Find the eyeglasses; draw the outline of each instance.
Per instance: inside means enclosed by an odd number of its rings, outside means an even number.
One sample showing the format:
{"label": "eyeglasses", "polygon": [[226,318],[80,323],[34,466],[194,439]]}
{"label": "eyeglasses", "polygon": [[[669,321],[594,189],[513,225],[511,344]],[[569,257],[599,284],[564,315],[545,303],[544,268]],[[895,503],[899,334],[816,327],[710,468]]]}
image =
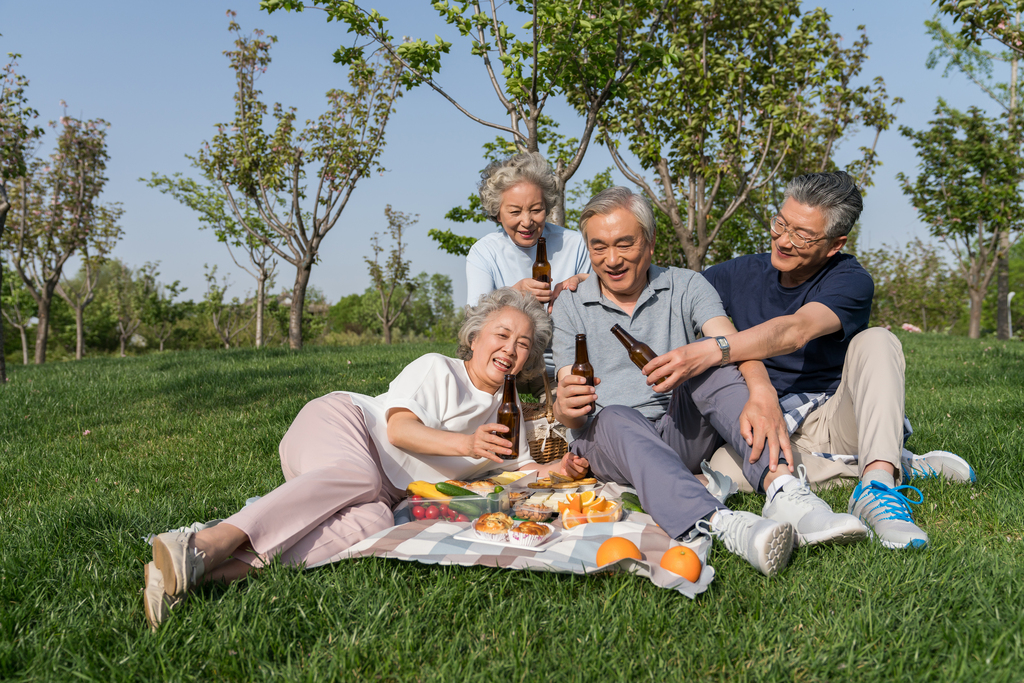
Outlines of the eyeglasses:
{"label": "eyeglasses", "polygon": [[781,237],[783,233],[787,234],[792,245],[798,249],[802,249],[816,242],[827,239],[825,236],[812,239],[808,239],[796,232],[786,224],[781,215],[776,215],[771,219],[770,232],[773,237],[777,239]]}

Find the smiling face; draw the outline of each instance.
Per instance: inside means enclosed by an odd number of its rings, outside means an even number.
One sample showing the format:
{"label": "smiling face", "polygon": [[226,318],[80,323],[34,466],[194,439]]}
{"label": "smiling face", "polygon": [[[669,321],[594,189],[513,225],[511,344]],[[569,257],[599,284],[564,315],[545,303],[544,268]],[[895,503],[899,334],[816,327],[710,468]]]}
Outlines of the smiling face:
{"label": "smiling face", "polygon": [[470,379],[477,388],[492,394],[502,387],[505,374],[518,374],[524,368],[533,345],[534,326],[527,315],[518,310],[506,307],[491,315],[471,343],[472,357],[465,362]]}
{"label": "smiling face", "polygon": [[586,223],[586,239],[593,269],[598,276],[602,291],[609,298],[621,305],[632,305],[639,297],[648,282],[648,271],[653,257],[654,245],[646,240],[640,223],[628,209],[620,208],[609,214],[592,216]]}
{"label": "smiling face", "polygon": [[772,264],[780,273],[780,283],[785,287],[794,287],[808,280],[820,270],[832,256],[838,252],[847,241],[847,237],[843,236],[830,240],[825,238],[826,221],[822,212],[817,208],[802,204],[789,197],[784,203],[779,213],[788,228],[808,241],[817,240],[798,250],[791,241],[787,232],[777,237],[772,236],[771,257]]}
{"label": "smiling face", "polygon": [[503,228],[518,247],[531,247],[537,243],[538,238],[542,236],[547,211],[541,188],[534,184],[523,182],[511,187],[503,193],[498,218]]}

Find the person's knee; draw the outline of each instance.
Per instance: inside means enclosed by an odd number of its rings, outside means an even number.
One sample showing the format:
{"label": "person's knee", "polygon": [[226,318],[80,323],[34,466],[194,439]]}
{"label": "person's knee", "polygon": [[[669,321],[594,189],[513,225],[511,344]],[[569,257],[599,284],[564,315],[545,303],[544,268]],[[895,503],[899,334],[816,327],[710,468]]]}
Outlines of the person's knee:
{"label": "person's knee", "polygon": [[882,327],[871,327],[854,336],[847,351],[847,362],[861,360],[867,361],[874,365],[883,365],[885,358],[889,358],[900,367],[905,367],[905,358],[900,340],[891,332]]}

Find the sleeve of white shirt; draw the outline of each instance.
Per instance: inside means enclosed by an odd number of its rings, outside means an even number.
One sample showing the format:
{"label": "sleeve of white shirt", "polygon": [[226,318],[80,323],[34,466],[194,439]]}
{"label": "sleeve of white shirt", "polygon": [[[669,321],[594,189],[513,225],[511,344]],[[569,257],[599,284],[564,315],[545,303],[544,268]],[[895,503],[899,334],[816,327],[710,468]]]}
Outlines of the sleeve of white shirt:
{"label": "sleeve of white shirt", "polygon": [[466,264],[467,286],[467,305],[476,307],[481,296],[497,289],[491,270],[482,262],[486,259],[475,244],[467,256]]}
{"label": "sleeve of white shirt", "polygon": [[450,384],[454,379],[445,363],[434,355],[425,355],[409,364],[390,384],[384,403],[385,415],[392,409],[401,408],[409,410],[426,426],[433,429],[440,429],[447,408]]}

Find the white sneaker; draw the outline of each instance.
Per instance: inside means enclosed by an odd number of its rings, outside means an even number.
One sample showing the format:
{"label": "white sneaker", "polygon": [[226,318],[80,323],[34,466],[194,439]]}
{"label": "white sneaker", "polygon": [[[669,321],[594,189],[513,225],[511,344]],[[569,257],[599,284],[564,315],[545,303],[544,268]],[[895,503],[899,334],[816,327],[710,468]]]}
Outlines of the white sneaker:
{"label": "white sneaker", "polygon": [[821,544],[848,544],[864,540],[868,534],[868,528],[854,515],[843,513],[835,513],[828,504],[813,493],[808,487],[805,466],[801,463],[798,467],[799,486],[790,486],[791,490],[780,490],[764,505],[762,514],[765,518],[791,524],[795,530],[797,546]]}
{"label": "white sneaker", "polygon": [[787,565],[793,549],[793,527],[788,523],[766,519],[751,512],[741,511],[730,512],[723,510],[713,516],[713,524],[702,520],[697,525],[698,530],[720,539],[729,551],[745,559],[766,576],[773,576]]}
{"label": "white sneaker", "polygon": [[[849,500],[849,511],[858,517],[869,527],[872,537],[885,547],[892,549],[913,548],[922,549],[927,548],[929,540],[927,534],[915,524],[911,512],[910,504],[919,505],[923,500],[923,494],[913,486],[905,485],[891,488],[877,481],[859,482]],[[902,491],[916,491],[919,500],[908,499]]]}
{"label": "white sneaker", "polygon": [[145,566],[145,587],[143,593],[145,614],[151,630],[155,632],[163,621],[165,621],[171,609],[181,602],[182,598],[166,595],[165,586],[162,573],[152,561]]}
{"label": "white sneaker", "polygon": [[942,477],[951,482],[968,483],[976,482],[976,473],[967,461],[958,455],[945,451],[932,451],[922,455],[917,455],[903,448],[901,458],[901,464],[904,481],[908,481],[912,479]]}
{"label": "white sneaker", "polygon": [[166,594],[170,596],[181,596],[196,587],[205,570],[204,560],[206,554],[197,550],[188,543],[195,534],[190,532],[169,532],[160,534],[152,540],[153,562],[162,575]]}

